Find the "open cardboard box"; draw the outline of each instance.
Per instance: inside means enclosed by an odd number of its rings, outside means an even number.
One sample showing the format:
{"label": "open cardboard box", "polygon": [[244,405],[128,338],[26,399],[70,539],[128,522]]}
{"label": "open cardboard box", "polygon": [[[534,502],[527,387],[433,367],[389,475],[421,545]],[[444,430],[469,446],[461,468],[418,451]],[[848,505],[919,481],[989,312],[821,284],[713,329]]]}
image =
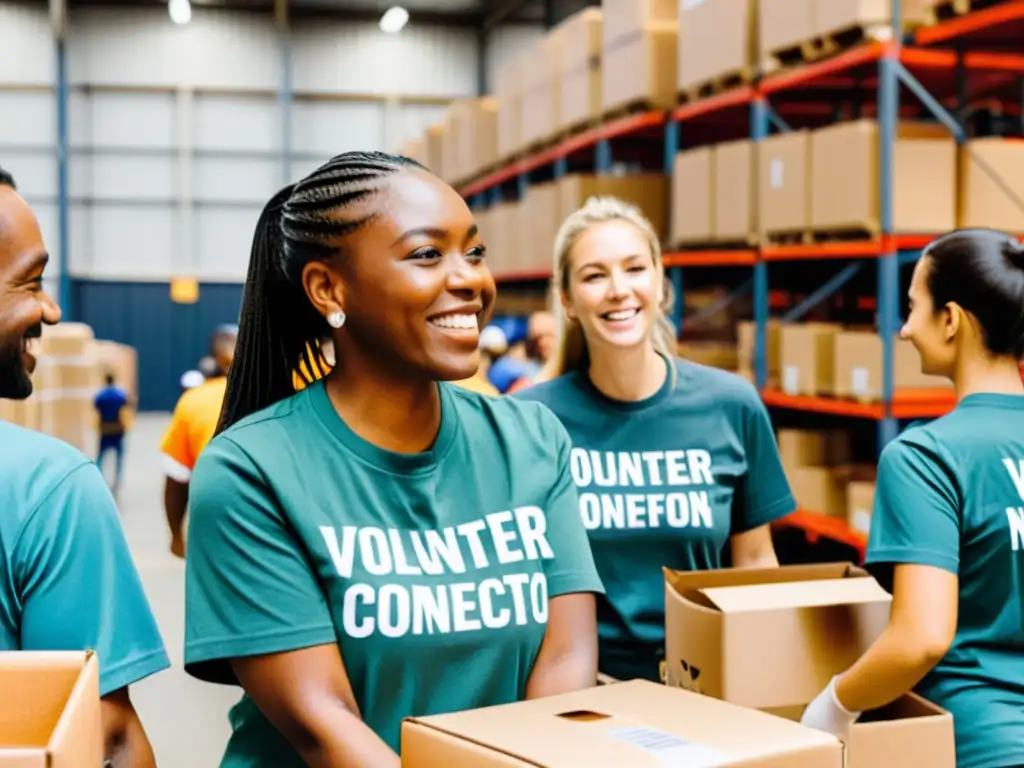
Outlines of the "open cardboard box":
{"label": "open cardboard box", "polygon": [[19,768],[99,768],[105,759],[100,709],[98,660],[92,652],[20,652],[0,652],[0,754],[0,767]]}
{"label": "open cardboard box", "polygon": [[843,768],[843,747],[835,737],[768,714],[647,681],[638,680],[610,684],[549,698],[430,717],[407,719],[402,726],[401,747],[403,768],[601,768],[662,768],[666,766],[754,768]]}
{"label": "open cardboard box", "polygon": [[[834,564],[692,572],[666,571],[666,680],[669,684],[797,721],[808,703],[823,690],[833,676],[847,670],[887,627],[892,598],[865,570],[849,564]],[[913,694],[907,694],[889,706],[865,714],[853,728],[847,747],[846,768],[956,767],[952,720],[949,713]]]}

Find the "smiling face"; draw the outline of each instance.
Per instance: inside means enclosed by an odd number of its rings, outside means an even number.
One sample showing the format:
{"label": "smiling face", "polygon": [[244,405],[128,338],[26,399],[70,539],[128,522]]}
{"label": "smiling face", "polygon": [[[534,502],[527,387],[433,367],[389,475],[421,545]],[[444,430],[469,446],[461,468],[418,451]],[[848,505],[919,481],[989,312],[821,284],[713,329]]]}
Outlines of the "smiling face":
{"label": "smiling face", "polygon": [[377,214],[343,242],[343,254],[330,265],[315,261],[306,267],[304,278],[307,292],[321,310],[342,309],[348,318],[335,340],[339,360],[354,361],[353,356],[413,376],[435,380],[460,380],[474,375],[480,363],[479,334],[490,318],[496,294],[495,283],[485,263],[483,243],[466,203],[452,188],[428,172],[407,169],[388,178],[380,192],[367,202],[366,214]]}
{"label": "smiling face", "polygon": [[32,393],[30,374],[34,371],[36,359],[28,350],[28,340],[40,337],[43,324],[54,324],[60,321],[60,311],[56,304],[42,289],[42,279],[48,257],[37,220],[27,204],[14,189],[0,184],[0,398],[24,399]]}
{"label": "smiling face", "polygon": [[619,219],[593,225],[578,238],[570,256],[568,268],[568,290],[563,293],[563,304],[568,317],[579,322],[584,332],[588,347],[632,348],[650,343],[662,292],[662,277],[655,268],[649,244],[643,233],[630,223]]}

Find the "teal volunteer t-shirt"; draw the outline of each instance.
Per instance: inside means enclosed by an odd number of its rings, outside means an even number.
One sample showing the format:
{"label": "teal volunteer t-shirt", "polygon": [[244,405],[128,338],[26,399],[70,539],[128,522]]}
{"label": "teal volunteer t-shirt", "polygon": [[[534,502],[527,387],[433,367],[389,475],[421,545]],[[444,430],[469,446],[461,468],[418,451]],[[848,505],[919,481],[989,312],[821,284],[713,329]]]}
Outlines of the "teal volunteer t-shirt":
{"label": "teal volunteer t-shirt", "polygon": [[[364,721],[397,751],[401,719],[521,700],[545,632],[550,599],[565,593],[602,591],[577,508],[576,491],[568,471],[570,443],[563,428],[548,410],[535,404],[487,397],[442,383],[442,422],[433,449],[412,456],[382,450],[360,438],[342,421],[321,382],[238,423],[211,441],[197,464],[191,487],[191,517],[186,589],[186,669],[196,676],[211,681],[235,683],[227,659],[337,642]],[[303,766],[299,756],[245,696],[232,712],[233,731],[222,766]]]}
{"label": "teal volunteer t-shirt", "polygon": [[0,421],[0,651],[95,650],[100,667],[100,696],[106,695],[169,667],[169,660],[127,544],[115,503],[97,465],[72,446],[47,435]]}
{"label": "teal volunteer t-shirt", "polygon": [[956,636],[946,656],[921,682],[916,691],[953,714],[958,768],[1001,768],[1024,765],[1024,396],[976,394],[965,397],[951,413],[924,426],[909,428],[883,450],[880,460],[866,562],[887,581],[889,566],[897,564],[929,565],[949,571],[959,577],[959,609]]}
{"label": "teal volunteer t-shirt", "polygon": [[675,358],[677,377],[674,387],[670,376],[658,393],[640,402],[620,402],[604,396],[592,383],[586,371],[576,371],[516,393],[515,397],[539,401],[555,412],[572,437],[571,471],[579,492],[579,510],[607,596],[599,602],[600,670],[614,677],[658,680],[659,664],[664,657],[664,586],[662,566],[684,571],[722,568],[724,548],[730,536],[771,522],[792,512],[796,506],[780,461],[770,419],[754,387],[734,374]]}

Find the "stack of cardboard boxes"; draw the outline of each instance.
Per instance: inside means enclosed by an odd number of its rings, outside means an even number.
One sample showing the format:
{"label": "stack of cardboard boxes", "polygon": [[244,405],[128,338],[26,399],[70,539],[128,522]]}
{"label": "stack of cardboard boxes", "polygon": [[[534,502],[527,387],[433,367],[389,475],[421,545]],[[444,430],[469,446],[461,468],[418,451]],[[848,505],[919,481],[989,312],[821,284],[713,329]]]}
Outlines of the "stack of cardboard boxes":
{"label": "stack of cardboard boxes", "polygon": [[[113,374],[118,385],[127,391],[133,402],[137,401],[137,359],[135,350],[125,345],[95,339],[92,330],[88,325],[77,323],[63,323],[45,328],[36,350],[37,364],[33,375],[33,394],[24,401],[0,400],[0,419],[59,438],[91,456],[95,454],[98,430],[97,415],[93,403],[107,373]],[[125,415],[130,426],[133,411],[130,407]]]}
{"label": "stack of cardboard boxes", "polygon": [[911,693],[880,710],[864,713],[845,744],[829,734],[804,727],[797,722],[804,708],[836,674],[847,670],[885,629],[892,599],[866,572],[845,563],[757,570],[665,571],[666,613],[665,685],[641,681],[617,682],[561,696],[479,710],[406,720],[402,730],[402,763],[405,768],[466,765],[478,767],[591,768],[679,766],[730,766],[742,768],[901,768],[906,765],[955,768],[953,723],[950,714]]}

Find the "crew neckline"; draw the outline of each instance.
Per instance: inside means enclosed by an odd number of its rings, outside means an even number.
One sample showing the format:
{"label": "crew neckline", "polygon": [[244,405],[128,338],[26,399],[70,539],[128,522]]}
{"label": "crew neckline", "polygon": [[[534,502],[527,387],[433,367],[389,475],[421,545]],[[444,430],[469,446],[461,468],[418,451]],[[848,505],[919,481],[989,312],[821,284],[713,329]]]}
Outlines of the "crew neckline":
{"label": "crew neckline", "polygon": [[676,362],[659,352],[658,354],[666,364],[666,375],[661,387],[654,393],[646,398],[635,401],[626,401],[613,398],[605,394],[595,385],[590,376],[587,367],[578,371],[582,388],[591,398],[601,405],[611,410],[627,413],[634,413],[652,408],[660,404],[670,397],[681,376],[680,368],[675,365],[675,382],[673,378],[673,367]]}
{"label": "crew neckline", "polygon": [[1024,394],[1020,395],[1016,395],[1001,393],[981,392],[983,393],[973,393],[966,396],[957,404],[957,408],[984,406],[1013,409],[1019,409],[1024,410]]}
{"label": "crew neckline", "polygon": [[321,379],[306,388],[310,402],[322,425],[347,450],[372,466],[384,471],[402,475],[426,473],[434,469],[450,448],[458,432],[458,422],[455,412],[454,398],[448,387],[441,383],[437,384],[441,401],[441,418],[437,436],[432,447],[425,451],[413,454],[400,453],[381,448],[360,437],[345,422],[334,407],[326,390],[325,380]]}

